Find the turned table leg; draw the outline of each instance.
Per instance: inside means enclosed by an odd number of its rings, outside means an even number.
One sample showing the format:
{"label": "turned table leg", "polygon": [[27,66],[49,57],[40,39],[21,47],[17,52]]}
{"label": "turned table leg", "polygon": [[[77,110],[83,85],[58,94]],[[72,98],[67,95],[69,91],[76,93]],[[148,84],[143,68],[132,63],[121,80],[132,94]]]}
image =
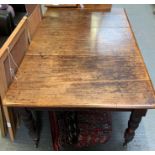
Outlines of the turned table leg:
{"label": "turned table leg", "polygon": [[125,146],[131,141],[132,141],[135,135],[135,131],[138,127],[141,121],[142,117],[146,115],[147,110],[145,109],[138,109],[136,110],[132,110],[129,121],[128,122],[128,127],[125,131],[124,136],[125,141],[123,145],[124,146]]}

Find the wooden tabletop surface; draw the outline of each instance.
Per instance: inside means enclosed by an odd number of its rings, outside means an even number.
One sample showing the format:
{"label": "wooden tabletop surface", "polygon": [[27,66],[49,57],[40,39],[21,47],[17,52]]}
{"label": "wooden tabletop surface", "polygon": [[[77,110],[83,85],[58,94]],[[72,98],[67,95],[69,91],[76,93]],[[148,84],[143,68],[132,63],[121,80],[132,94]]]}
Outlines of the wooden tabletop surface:
{"label": "wooden tabletop surface", "polygon": [[43,19],[34,37],[17,74],[17,81],[15,80],[9,89],[3,103],[8,106],[31,107],[47,107],[92,108],[130,108],[155,108],[155,102],[154,91],[141,54],[138,48],[134,37],[124,10],[114,9],[110,12],[97,12],[63,9],[49,10]]}

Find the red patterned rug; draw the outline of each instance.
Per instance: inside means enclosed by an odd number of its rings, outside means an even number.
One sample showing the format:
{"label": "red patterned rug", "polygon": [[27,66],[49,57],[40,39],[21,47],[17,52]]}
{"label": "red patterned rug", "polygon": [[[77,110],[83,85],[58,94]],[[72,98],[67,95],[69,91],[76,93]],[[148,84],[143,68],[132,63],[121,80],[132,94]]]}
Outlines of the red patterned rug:
{"label": "red patterned rug", "polygon": [[102,144],[106,142],[107,142],[111,135],[112,130],[111,119],[111,114],[109,111],[97,110],[83,110],[81,111],[65,111],[49,112],[50,119],[51,123],[51,129],[52,133],[53,145],[54,150],[61,150],[64,146],[69,145],[74,148],[80,148],[90,146],[97,144]]}

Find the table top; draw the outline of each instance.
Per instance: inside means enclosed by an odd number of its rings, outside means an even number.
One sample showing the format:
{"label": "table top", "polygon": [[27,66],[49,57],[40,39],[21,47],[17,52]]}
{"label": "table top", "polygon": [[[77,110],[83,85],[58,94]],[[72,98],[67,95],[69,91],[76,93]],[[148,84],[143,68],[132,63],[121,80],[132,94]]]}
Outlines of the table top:
{"label": "table top", "polygon": [[81,108],[123,108],[128,109],[135,108],[155,108],[155,100],[154,91],[142,57],[124,10],[120,9],[114,9],[110,12],[97,12],[81,10],[57,9],[59,10],[48,10],[39,27],[31,43],[17,74],[17,79],[11,85],[3,101],[4,105],[10,106],[29,107],[36,107]]}

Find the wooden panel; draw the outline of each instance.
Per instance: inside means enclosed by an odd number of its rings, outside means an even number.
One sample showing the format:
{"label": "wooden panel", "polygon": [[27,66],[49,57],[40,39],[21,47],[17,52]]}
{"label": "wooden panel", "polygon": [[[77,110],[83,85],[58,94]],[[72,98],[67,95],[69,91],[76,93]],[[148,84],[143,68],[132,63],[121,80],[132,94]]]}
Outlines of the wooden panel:
{"label": "wooden panel", "polygon": [[[17,64],[19,65],[23,57],[28,45],[28,37],[27,33],[26,22],[27,18],[25,17],[24,17],[15,29],[11,35],[7,40],[0,50],[0,72],[2,75],[0,79],[1,88],[0,89],[1,97],[3,98],[5,93],[7,90],[8,86],[11,81],[9,72],[8,59],[8,54],[9,56],[8,48],[11,54],[12,52],[12,56],[16,59],[14,59]],[[12,67],[15,68],[15,66]]]}
{"label": "wooden panel", "polygon": [[41,21],[42,16],[41,11],[40,5],[36,5],[35,9],[33,11],[29,17],[28,18],[28,25],[29,31],[31,38],[32,38],[38,26]]}
{"label": "wooden panel", "polygon": [[[17,74],[18,80],[12,84],[4,100],[4,104],[7,106],[12,106],[49,107],[86,108],[124,108],[128,109],[155,108],[155,100],[154,91],[144,63],[127,19],[124,12],[115,10],[109,13],[95,12],[90,12],[78,10],[73,11],[61,10],[49,10],[46,15],[37,31],[26,55],[21,65],[20,70]],[[99,23],[96,19],[100,19]],[[93,15],[96,18],[92,18]],[[68,15],[67,18],[64,16]]]}
{"label": "wooden panel", "polygon": [[28,16],[30,16],[33,12],[37,5],[38,4],[25,4],[27,13],[28,13]]}
{"label": "wooden panel", "polygon": [[0,74],[1,72],[0,81],[0,87],[1,85],[0,90],[0,95],[2,99],[4,97],[7,90],[7,81],[5,71],[4,65],[3,61],[0,61]]}
{"label": "wooden panel", "polygon": [[[21,61],[22,61],[28,46],[28,37],[25,33],[27,32],[24,31],[21,35],[19,39],[17,41],[15,45],[10,52],[11,53],[14,60],[17,65],[20,66]],[[18,67],[14,64],[12,59],[11,56],[8,56],[4,62],[6,76],[7,82],[8,87],[12,81],[12,79],[10,73],[9,66],[10,68],[9,63],[9,58],[10,60],[10,64],[13,69],[14,69],[14,70],[16,74],[17,68]]]}
{"label": "wooden panel", "polygon": [[21,34],[27,27],[26,28],[27,22],[27,18],[26,16],[24,17],[23,18],[17,26],[9,37],[4,44],[0,50],[0,60],[1,62],[5,60],[8,54],[6,51],[6,50],[9,46],[10,50],[14,47],[14,46],[19,38]]}
{"label": "wooden panel", "polygon": [[[23,57],[28,45],[27,25],[27,21],[26,23],[27,17],[24,17],[20,22],[7,40],[4,44],[0,50],[0,75],[1,73],[0,80],[0,97],[3,99],[10,83],[12,82],[12,79],[10,79],[9,69],[10,69],[8,65],[8,55],[10,55],[8,51],[8,49],[14,58],[15,62],[19,65]],[[8,129],[11,131],[11,133],[15,133],[15,128],[16,120],[13,113],[13,109],[10,109],[8,112],[10,117],[9,119],[10,121],[7,120],[7,122],[11,123],[12,127]],[[1,114],[2,118],[1,119],[5,122],[1,122],[4,124],[1,124],[2,132],[5,132],[5,123],[6,125],[5,119],[3,115],[3,111],[2,107],[3,107],[1,103],[0,102]],[[12,137],[15,135],[11,135]],[[14,65],[13,68],[15,67]],[[2,133],[5,134],[7,133]]]}

